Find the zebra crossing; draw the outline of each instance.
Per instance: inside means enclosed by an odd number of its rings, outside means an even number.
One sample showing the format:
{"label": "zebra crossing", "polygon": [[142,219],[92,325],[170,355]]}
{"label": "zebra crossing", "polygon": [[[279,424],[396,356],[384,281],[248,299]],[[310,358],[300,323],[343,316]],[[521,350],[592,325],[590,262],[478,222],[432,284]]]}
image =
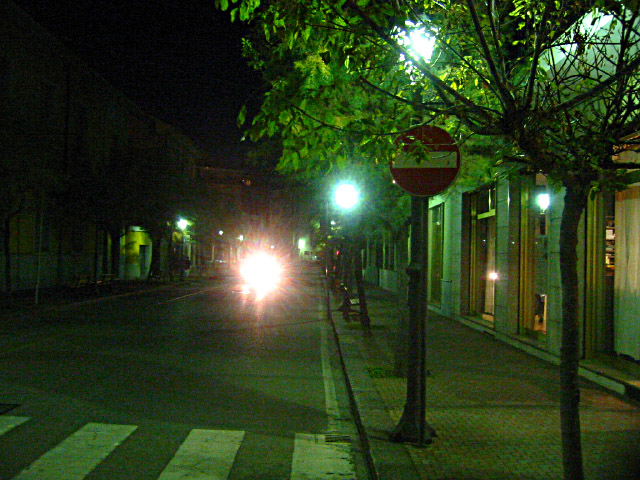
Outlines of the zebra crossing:
{"label": "zebra crossing", "polygon": [[[82,480],[126,441],[138,427],[134,425],[125,425],[102,423],[87,423],[38,458],[12,478],[12,480]],[[246,435],[246,431],[202,429],[191,429],[160,474],[157,480],[231,480],[230,475],[239,450]],[[293,445],[293,453],[291,459],[290,480],[357,480],[350,445],[338,437],[338,441],[329,435],[296,433]],[[0,437],[20,426],[28,425],[30,417],[0,415]]]}

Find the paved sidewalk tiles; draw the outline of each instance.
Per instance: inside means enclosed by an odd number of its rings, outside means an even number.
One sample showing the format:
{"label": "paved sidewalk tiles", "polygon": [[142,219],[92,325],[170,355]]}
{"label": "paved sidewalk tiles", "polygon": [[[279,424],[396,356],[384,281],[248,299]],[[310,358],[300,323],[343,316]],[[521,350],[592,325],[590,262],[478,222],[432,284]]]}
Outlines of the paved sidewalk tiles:
{"label": "paved sidewalk tiles", "polygon": [[[438,432],[432,443],[421,448],[406,444],[406,449],[421,480],[562,479],[559,408],[559,377],[557,367],[450,319],[431,314],[427,326],[427,356],[426,411],[427,423]],[[638,404],[611,393],[585,380],[581,387],[582,398],[581,409],[585,478],[596,480],[640,480],[640,409]],[[369,286],[368,306],[373,327],[371,336],[365,337],[360,329],[345,323],[339,311],[333,314],[342,342],[350,346],[347,350],[358,349],[379,399],[389,418],[382,428],[379,418],[368,418],[372,408],[361,404],[363,421],[377,441],[391,447],[385,436],[402,415],[406,389],[406,380],[393,375],[393,352],[398,319],[407,312],[396,295]],[[383,480],[413,478],[396,472],[393,476],[379,475]],[[375,415],[380,417],[380,404]]]}

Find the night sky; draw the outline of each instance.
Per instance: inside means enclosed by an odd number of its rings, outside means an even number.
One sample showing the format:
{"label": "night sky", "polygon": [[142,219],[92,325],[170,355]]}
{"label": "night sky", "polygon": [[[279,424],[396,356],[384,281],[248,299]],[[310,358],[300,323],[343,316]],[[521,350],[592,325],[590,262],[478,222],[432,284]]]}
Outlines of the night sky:
{"label": "night sky", "polygon": [[219,12],[213,7],[214,0],[164,1],[48,0],[13,0],[38,22],[66,44],[95,70],[147,112],[175,126],[199,143],[220,166],[236,166],[247,146],[239,141],[243,133],[236,127],[237,112],[247,100],[259,106],[260,92],[260,76],[246,65],[241,55],[241,40],[243,25],[229,22],[228,12]]}

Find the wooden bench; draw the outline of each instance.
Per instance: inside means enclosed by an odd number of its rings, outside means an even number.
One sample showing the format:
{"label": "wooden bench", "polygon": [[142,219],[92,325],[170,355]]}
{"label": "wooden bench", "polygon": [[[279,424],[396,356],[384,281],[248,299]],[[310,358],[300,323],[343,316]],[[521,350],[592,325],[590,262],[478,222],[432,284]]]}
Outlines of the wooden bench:
{"label": "wooden bench", "polygon": [[354,297],[349,295],[348,289],[345,284],[339,282],[338,290],[343,297],[343,301],[338,310],[342,311],[344,320],[347,322],[353,321],[360,316],[360,302],[358,297]]}

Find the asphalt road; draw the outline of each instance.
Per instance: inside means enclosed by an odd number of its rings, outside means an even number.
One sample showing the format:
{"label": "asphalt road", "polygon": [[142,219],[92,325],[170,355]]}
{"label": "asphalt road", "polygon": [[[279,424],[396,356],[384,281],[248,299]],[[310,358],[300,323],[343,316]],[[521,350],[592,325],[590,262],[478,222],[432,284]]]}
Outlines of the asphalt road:
{"label": "asphalt road", "polygon": [[81,479],[225,479],[292,479],[365,478],[335,343],[325,314],[319,272],[308,268],[290,269],[288,278],[277,292],[260,301],[243,291],[235,276],[208,282],[187,283],[48,312],[34,327],[29,321],[5,328],[0,337],[0,403],[7,411],[0,415],[0,479],[68,480]]}

